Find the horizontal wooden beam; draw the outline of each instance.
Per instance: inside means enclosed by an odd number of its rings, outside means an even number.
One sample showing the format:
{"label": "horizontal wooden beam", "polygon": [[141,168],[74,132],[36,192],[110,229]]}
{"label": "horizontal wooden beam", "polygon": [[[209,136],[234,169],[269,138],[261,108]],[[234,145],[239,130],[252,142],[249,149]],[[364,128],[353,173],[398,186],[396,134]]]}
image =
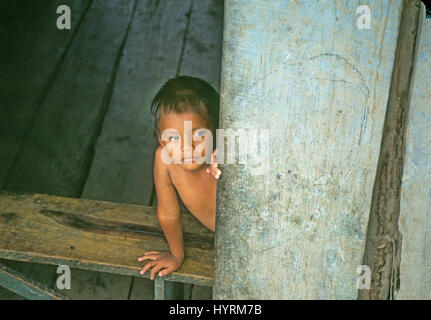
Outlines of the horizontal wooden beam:
{"label": "horizontal wooden beam", "polygon": [[[143,276],[138,273],[144,267],[136,259],[146,251],[153,250],[167,250],[168,246],[158,222],[155,208],[94,200],[69,198],[37,194],[20,194],[0,192],[0,258],[22,261],[58,265],[63,264],[77,268],[132,276],[149,277],[149,271]],[[182,216],[185,244],[185,259],[182,267],[163,280],[212,286],[214,265],[213,258],[213,233],[205,228],[189,212],[183,212]]]}
{"label": "horizontal wooden beam", "polygon": [[36,281],[28,279],[23,275],[11,269],[0,263],[0,286],[5,288],[25,298],[32,300],[66,300],[70,298],[54,291],[50,289],[46,286]]}

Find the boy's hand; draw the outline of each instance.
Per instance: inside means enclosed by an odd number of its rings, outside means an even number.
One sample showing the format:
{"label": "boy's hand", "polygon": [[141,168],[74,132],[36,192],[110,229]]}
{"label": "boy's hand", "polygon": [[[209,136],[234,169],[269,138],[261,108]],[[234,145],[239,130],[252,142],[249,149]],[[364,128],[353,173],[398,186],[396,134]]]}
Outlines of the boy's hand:
{"label": "boy's hand", "polygon": [[212,162],[209,168],[206,169],[207,174],[208,173],[211,173],[214,178],[217,179],[219,178],[221,174],[221,170],[218,169],[217,161],[216,157],[217,153],[217,149],[215,149],[212,156]]}
{"label": "boy's hand", "polygon": [[146,264],[144,268],[140,272],[141,274],[145,274],[145,272],[151,268],[151,273],[150,277],[152,281],[153,280],[157,272],[160,277],[165,276],[176,270],[182,265],[183,259],[178,258],[168,252],[149,251],[151,252],[146,252],[144,256],[138,258],[138,261],[141,262],[145,260],[153,260]]}

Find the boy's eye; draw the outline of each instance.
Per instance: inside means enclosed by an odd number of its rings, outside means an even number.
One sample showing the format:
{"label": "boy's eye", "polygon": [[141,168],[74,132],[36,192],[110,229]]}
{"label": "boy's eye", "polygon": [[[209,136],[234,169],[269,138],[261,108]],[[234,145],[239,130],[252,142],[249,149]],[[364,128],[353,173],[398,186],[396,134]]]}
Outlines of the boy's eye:
{"label": "boy's eye", "polygon": [[195,136],[203,136],[205,134],[204,130],[198,130],[195,132]]}
{"label": "boy's eye", "polygon": [[179,136],[169,136],[169,141],[178,141],[179,140]]}

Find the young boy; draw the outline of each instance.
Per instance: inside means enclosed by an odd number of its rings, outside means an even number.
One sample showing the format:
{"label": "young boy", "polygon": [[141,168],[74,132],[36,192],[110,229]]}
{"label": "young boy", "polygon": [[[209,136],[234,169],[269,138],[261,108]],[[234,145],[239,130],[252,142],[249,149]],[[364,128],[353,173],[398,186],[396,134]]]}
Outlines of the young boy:
{"label": "young boy", "polygon": [[[150,260],[141,271],[141,275],[151,268],[151,280],[158,273],[159,277],[166,276],[180,267],[184,258],[183,236],[180,216],[180,209],[176,193],[177,192],[188,209],[201,223],[214,232],[215,228],[216,196],[217,180],[222,172],[217,167],[215,151],[211,156],[212,164],[202,161],[209,155],[205,153],[211,145],[209,135],[204,132],[211,132],[214,138],[218,125],[219,103],[219,96],[215,89],[201,79],[185,76],[180,76],[167,81],[153,99],[151,108],[154,118],[155,131],[160,145],[155,152],[154,167],[154,178],[157,196],[157,216],[167,240],[171,252],[162,252],[154,251],[146,252],[138,261]],[[176,146],[181,152],[176,154],[178,162],[170,163],[166,161],[166,157],[176,157],[172,148]],[[191,132],[185,128],[191,125]]]}

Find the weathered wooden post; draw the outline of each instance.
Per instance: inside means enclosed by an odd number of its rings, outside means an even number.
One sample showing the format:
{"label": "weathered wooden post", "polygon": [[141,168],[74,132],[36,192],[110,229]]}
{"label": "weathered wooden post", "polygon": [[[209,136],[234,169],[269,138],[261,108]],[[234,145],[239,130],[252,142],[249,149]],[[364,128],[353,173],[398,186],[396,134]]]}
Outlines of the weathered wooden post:
{"label": "weathered wooden post", "polygon": [[370,2],[365,6],[359,6],[358,1],[291,1],[225,0],[225,14],[220,126],[224,128],[255,130],[269,129],[269,154],[266,171],[259,175],[255,173],[256,165],[249,163],[222,166],[223,174],[218,191],[216,237],[216,263],[214,297],[232,299],[355,299],[357,295],[357,269],[362,264],[370,205],[397,42],[403,0]]}
{"label": "weathered wooden post", "polygon": [[[400,218],[400,201],[402,190],[402,178],[404,168],[407,122],[410,106],[410,101],[414,80],[414,74],[418,48],[420,41],[420,33],[424,8],[418,0],[406,0],[403,5],[401,21],[399,28],[398,42],[392,75],[387,108],[382,133],[380,152],[375,177],[367,231],[367,238],[364,255],[363,264],[370,268],[370,290],[361,290],[358,295],[358,299],[393,299],[400,286],[400,259],[403,243],[399,222]],[[421,228],[418,224],[416,227]]]}
{"label": "weathered wooden post", "polygon": [[400,284],[397,290],[396,299],[431,299],[431,232],[431,110],[430,106],[431,94],[431,19],[423,19],[421,36],[414,80],[414,88],[412,92],[406,139],[406,148],[401,196],[399,228],[402,235],[402,248],[400,258]]}

